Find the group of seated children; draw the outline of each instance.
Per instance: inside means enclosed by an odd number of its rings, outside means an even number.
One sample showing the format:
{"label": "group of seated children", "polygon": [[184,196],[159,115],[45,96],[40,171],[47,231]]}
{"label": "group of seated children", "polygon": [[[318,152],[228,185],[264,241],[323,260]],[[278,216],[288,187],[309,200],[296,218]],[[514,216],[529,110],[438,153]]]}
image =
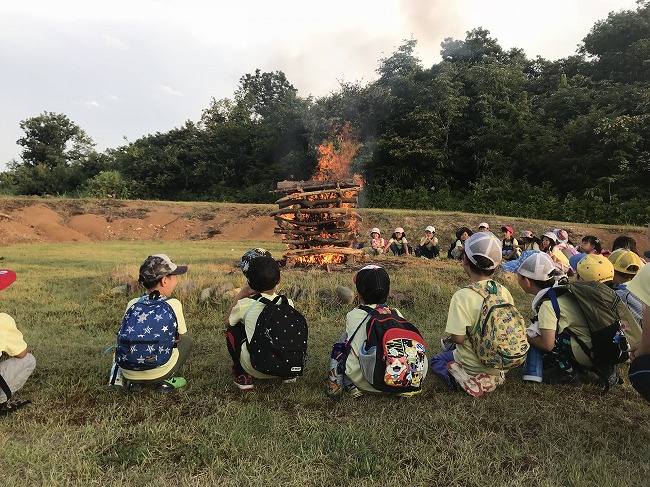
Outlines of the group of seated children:
{"label": "group of seated children", "polygon": [[[429,367],[448,385],[478,397],[504,384],[508,370],[523,364],[523,381],[579,385],[589,373],[594,373],[605,390],[620,383],[618,364],[632,358],[629,376],[633,386],[650,402],[650,332],[642,333],[642,324],[650,318],[650,269],[632,249],[618,248],[607,257],[596,252],[598,243],[588,239],[580,249],[591,252],[572,255],[569,265],[574,267],[575,279],[568,280],[563,264],[553,257],[557,233],[545,233],[537,248],[526,249],[518,258],[501,265],[507,255],[501,240],[488,230],[475,233],[464,227],[453,250],[460,253],[461,265],[471,284],[455,292],[450,302],[442,351],[427,361],[425,342],[418,330],[396,309],[389,307],[390,277],[384,268],[372,264],[359,270],[353,278],[360,304],[347,314],[345,332],[333,346],[327,380],[327,395],[338,398],[345,390],[354,397],[366,393],[392,393],[409,396],[420,392]],[[267,250],[255,248],[242,256],[240,266],[247,283],[234,298],[225,320],[227,350],[231,356],[234,383],[239,390],[252,390],[256,379],[278,379],[285,383],[294,382],[305,370],[308,333],[306,320],[293,306],[293,302],[275,291],[281,279],[279,265]],[[115,370],[121,370],[128,391],[137,392],[150,385],[163,394],[185,386],[186,380],[177,374],[192,350],[181,303],[171,296],[187,266],[176,266],[166,254],[150,255],[139,269],[139,280],[147,293],[129,302],[118,334],[111,385],[116,388],[122,385]],[[36,365],[12,317],[0,313],[0,351],[10,356],[0,363],[0,414],[9,414],[29,401],[10,403],[11,395],[23,386]],[[516,274],[520,288],[532,296],[533,319],[527,325],[507,288],[492,278],[498,267]],[[436,248],[435,229],[428,227],[418,253]],[[0,291],[13,283],[17,276],[11,270],[0,270]],[[405,236],[402,228],[397,228],[387,249]],[[511,240],[512,228],[505,226],[504,239]],[[634,241],[628,238],[619,241],[635,248]],[[382,238],[375,227],[372,239]],[[534,239],[526,231],[521,239]]]}

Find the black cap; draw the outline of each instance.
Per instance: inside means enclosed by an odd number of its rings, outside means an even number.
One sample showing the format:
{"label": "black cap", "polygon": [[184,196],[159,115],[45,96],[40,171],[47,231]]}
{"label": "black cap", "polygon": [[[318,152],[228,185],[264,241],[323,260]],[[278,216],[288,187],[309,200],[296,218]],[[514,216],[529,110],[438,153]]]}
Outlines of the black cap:
{"label": "black cap", "polygon": [[280,279],[280,271],[278,263],[272,257],[264,256],[259,256],[250,261],[246,275],[249,286],[256,291],[261,292],[273,289],[278,283]]}
{"label": "black cap", "polygon": [[374,265],[368,265],[363,268],[356,274],[354,279],[357,289],[365,304],[382,304],[386,302],[388,296],[390,285],[390,279],[388,273],[384,268]]}
{"label": "black cap", "polygon": [[272,257],[271,253],[265,249],[261,248],[255,248],[246,252],[242,257],[240,261],[239,265],[245,277],[247,277],[249,265],[253,259],[263,256],[268,257]]}

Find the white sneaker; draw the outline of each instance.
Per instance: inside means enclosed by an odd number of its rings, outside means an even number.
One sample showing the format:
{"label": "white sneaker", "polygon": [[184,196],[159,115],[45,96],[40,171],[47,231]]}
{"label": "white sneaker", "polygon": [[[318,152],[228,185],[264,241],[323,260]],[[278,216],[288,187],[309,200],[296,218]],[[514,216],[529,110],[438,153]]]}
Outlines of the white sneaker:
{"label": "white sneaker", "polygon": [[460,363],[456,361],[452,361],[447,366],[448,372],[455,380],[458,385],[467,393],[475,397],[479,397],[483,395],[484,391],[480,381],[475,377],[469,376]]}

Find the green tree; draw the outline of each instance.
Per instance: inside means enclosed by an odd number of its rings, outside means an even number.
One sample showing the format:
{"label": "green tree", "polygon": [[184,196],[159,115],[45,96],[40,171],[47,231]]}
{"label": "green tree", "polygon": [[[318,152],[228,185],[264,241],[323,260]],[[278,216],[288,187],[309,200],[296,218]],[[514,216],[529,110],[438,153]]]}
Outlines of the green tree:
{"label": "green tree", "polygon": [[64,115],[50,112],[45,112],[37,116],[21,121],[20,128],[26,133],[16,142],[23,147],[20,161],[13,161],[9,167],[16,184],[18,192],[22,194],[60,194],[76,190],[84,180],[84,166],[91,166],[98,161],[93,142],[81,128]]}

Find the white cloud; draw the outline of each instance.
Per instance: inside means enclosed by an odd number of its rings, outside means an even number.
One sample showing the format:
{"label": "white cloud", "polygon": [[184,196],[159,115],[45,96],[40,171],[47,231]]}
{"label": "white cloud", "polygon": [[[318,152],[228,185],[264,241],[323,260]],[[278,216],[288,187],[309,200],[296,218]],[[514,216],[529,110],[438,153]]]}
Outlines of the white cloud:
{"label": "white cloud", "polygon": [[96,101],[94,100],[90,100],[92,101],[88,101],[84,102],[85,105],[91,107],[96,107],[98,108],[102,106]]}
{"label": "white cloud", "polygon": [[175,96],[183,96],[183,93],[179,91],[175,90],[171,87],[163,85],[157,85],[156,88],[165,93],[168,94]]}
{"label": "white cloud", "polygon": [[106,45],[120,50],[126,50],[130,47],[126,42],[106,34],[103,34],[101,37]]}
{"label": "white cloud", "polygon": [[109,101],[119,101],[119,97],[116,95],[112,94],[107,97]]}

